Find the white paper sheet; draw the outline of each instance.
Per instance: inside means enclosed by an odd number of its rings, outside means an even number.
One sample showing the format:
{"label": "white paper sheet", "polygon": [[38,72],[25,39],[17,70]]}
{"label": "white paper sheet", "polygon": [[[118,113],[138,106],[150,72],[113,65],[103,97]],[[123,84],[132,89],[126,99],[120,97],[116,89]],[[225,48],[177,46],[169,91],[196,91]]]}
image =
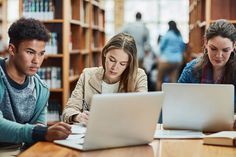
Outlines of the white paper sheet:
{"label": "white paper sheet", "polygon": [[72,134],[85,134],[86,130],[86,126],[85,128],[82,124],[74,124],[70,126],[72,127],[71,131],[72,129]]}
{"label": "white paper sheet", "polygon": [[199,139],[201,139],[205,136],[204,135],[203,133],[198,131],[184,130],[156,130],[155,133],[154,138],[157,139],[164,139],[162,138],[171,139],[197,139],[195,138]]}

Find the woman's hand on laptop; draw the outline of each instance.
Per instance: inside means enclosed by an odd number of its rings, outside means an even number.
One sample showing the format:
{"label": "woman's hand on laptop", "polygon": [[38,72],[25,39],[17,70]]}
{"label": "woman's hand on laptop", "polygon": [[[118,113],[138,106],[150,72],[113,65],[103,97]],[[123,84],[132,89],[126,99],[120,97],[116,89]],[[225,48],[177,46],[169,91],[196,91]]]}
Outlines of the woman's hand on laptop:
{"label": "woman's hand on laptop", "polygon": [[68,124],[63,122],[59,122],[49,127],[48,128],[47,132],[45,137],[46,141],[60,140],[65,139],[72,133],[71,130],[71,126]]}
{"label": "woman's hand on laptop", "polygon": [[86,126],[87,126],[89,115],[89,111],[83,111],[83,112],[75,116],[74,116],[73,120],[74,122],[78,122]]}

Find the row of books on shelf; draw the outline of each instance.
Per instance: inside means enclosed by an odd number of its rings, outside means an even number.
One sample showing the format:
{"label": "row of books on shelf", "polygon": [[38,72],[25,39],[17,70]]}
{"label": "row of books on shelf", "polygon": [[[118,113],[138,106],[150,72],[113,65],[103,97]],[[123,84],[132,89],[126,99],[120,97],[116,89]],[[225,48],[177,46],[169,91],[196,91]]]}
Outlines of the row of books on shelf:
{"label": "row of books on shelf", "polygon": [[39,77],[44,81],[45,81],[49,88],[53,89],[57,88],[61,88],[61,67],[43,67],[39,69],[37,73],[38,73]]}
{"label": "row of books on shelf", "polygon": [[48,42],[46,44],[45,50],[47,53],[48,54],[57,54],[58,52],[58,43],[57,45],[58,41],[57,43],[58,39],[57,38],[58,36],[56,32],[50,32],[50,38]]}
{"label": "row of books on shelf", "polygon": [[61,112],[61,105],[58,101],[54,100],[50,100],[48,104],[47,111],[47,121],[50,122],[56,122],[61,120],[61,116],[60,118]]}
{"label": "row of books on shelf", "polygon": [[53,4],[53,0],[24,0],[23,3],[23,16],[26,17],[30,17],[35,18],[41,20],[53,20],[54,18],[54,13],[55,9]]}
{"label": "row of books on shelf", "polygon": [[93,41],[92,45],[93,43],[92,47],[97,47],[95,48],[99,47],[99,42],[100,44],[99,37],[100,37],[99,34],[100,36],[99,32],[94,32],[93,35]]}

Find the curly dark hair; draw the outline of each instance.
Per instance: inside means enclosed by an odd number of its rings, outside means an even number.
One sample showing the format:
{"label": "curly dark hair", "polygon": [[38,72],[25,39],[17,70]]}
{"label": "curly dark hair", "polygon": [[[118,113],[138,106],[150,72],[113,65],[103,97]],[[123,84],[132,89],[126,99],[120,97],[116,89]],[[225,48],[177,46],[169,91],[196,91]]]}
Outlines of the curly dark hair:
{"label": "curly dark hair", "polygon": [[47,42],[49,39],[49,32],[43,23],[42,23],[38,20],[31,18],[20,18],[20,19],[13,23],[10,27],[8,31],[8,34],[10,38],[10,43],[18,47],[18,46],[22,41],[29,40],[33,40],[35,39],[41,41]]}

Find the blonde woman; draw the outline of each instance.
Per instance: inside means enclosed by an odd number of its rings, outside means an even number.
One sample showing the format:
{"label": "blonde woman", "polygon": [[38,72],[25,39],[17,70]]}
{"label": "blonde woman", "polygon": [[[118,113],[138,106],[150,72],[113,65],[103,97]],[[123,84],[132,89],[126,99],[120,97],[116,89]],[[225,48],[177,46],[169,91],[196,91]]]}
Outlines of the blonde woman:
{"label": "blonde woman", "polygon": [[102,51],[102,67],[98,67],[86,68],[81,75],[74,90],[71,95],[65,108],[63,114],[63,120],[68,123],[79,122],[86,125],[88,121],[89,116],[89,112],[91,99],[94,94],[110,93],[139,92],[147,92],[147,77],[144,71],[138,68],[137,55],[137,51],[134,39],[133,37],[124,33],[120,33],[111,38],[105,46]]}

